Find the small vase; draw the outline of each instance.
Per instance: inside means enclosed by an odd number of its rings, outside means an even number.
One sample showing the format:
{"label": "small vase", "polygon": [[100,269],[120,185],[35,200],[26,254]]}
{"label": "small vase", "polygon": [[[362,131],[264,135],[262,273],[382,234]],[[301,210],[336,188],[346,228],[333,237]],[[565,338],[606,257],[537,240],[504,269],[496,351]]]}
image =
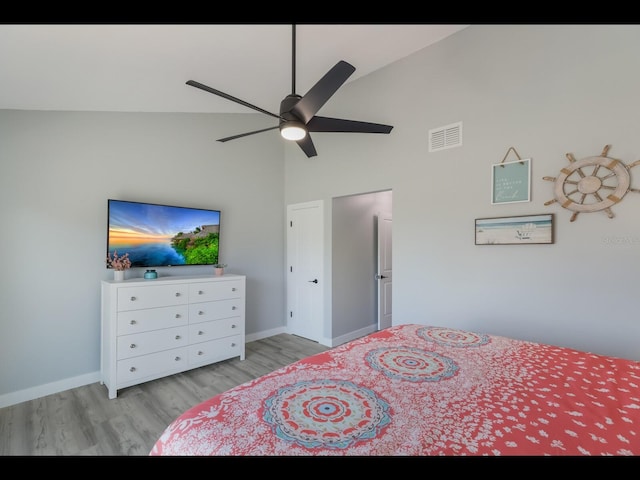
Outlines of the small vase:
{"label": "small vase", "polygon": [[224,268],[215,268],[215,274],[216,276],[220,276],[224,275]]}
{"label": "small vase", "polygon": [[114,270],[114,280],[117,281],[123,281],[124,279],[124,270]]}

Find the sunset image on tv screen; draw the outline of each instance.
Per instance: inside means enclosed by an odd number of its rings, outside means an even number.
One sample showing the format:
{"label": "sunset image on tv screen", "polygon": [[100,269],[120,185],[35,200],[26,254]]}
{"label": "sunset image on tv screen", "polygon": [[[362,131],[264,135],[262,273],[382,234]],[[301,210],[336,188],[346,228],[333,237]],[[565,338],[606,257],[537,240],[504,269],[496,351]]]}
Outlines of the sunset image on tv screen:
{"label": "sunset image on tv screen", "polygon": [[219,247],[220,211],[203,209],[114,200],[108,200],[108,234],[107,255],[116,253],[120,256],[128,254],[133,267],[152,267],[182,265],[210,265],[218,263]]}

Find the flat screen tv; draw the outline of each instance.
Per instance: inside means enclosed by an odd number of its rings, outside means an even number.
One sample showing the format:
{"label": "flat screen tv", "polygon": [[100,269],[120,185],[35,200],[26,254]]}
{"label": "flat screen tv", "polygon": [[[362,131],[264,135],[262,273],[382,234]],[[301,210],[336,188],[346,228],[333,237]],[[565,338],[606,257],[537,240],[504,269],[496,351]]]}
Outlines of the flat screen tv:
{"label": "flat screen tv", "polygon": [[215,210],[108,199],[108,222],[107,255],[113,256],[116,251],[119,257],[128,253],[132,268],[139,267],[158,267],[188,265],[215,265],[219,260],[220,222],[220,210]]}

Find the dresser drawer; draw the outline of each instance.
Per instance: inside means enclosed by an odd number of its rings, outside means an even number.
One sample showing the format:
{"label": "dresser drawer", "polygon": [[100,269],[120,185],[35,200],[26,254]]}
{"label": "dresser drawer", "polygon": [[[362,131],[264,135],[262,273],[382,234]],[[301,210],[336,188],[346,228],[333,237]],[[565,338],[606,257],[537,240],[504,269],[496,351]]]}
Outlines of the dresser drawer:
{"label": "dresser drawer", "polygon": [[238,317],[225,319],[189,325],[189,343],[191,344],[241,334],[241,329],[240,320]]}
{"label": "dresser drawer", "polygon": [[160,284],[158,285],[128,287],[118,289],[117,298],[117,305],[118,311],[123,311],[168,306],[188,304],[188,286],[181,284],[172,284],[164,285]]}
{"label": "dresser drawer", "polygon": [[117,368],[118,384],[124,384],[139,379],[143,379],[165,373],[168,375],[182,371],[188,368],[188,349],[183,347],[128,359],[117,361]]}
{"label": "dresser drawer", "polygon": [[206,364],[242,355],[242,335],[235,335],[229,337],[196,344],[188,347],[188,358],[190,367]]}
{"label": "dresser drawer", "polygon": [[167,307],[119,312],[117,316],[117,336],[143,332],[153,330],[186,325],[188,322],[188,314],[189,310],[187,304],[173,307]]}
{"label": "dresser drawer", "polygon": [[135,334],[120,336],[117,339],[117,359],[120,360],[124,359],[179,347],[187,345],[188,341],[188,326],[183,326]]}
{"label": "dresser drawer", "polygon": [[231,280],[229,281],[193,283],[189,285],[189,300],[191,303],[196,302],[205,302],[233,298],[244,298],[244,282],[240,280]]}
{"label": "dresser drawer", "polygon": [[222,300],[211,302],[207,302],[192,304],[189,305],[189,324],[197,323],[231,317],[240,316],[244,314],[244,303],[243,299],[232,299],[228,300]]}

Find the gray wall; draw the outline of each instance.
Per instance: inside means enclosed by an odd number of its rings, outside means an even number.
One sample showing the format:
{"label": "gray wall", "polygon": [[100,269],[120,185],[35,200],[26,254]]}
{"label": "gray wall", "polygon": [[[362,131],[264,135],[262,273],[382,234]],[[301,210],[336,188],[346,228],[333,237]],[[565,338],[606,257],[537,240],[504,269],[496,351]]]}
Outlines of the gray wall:
{"label": "gray wall", "polygon": [[[557,205],[543,206],[553,195],[552,184],[541,177],[557,175],[568,162],[564,154],[571,152],[579,159],[600,154],[605,144],[612,144],[610,155],[630,164],[640,158],[637,112],[640,98],[639,26],[475,25],[386,68],[343,86],[322,109],[321,115],[393,124],[391,135],[314,134],[318,156],[308,160],[297,147],[267,133],[224,144],[214,141],[218,136],[269,126],[262,114],[224,115],[78,113],[0,111],[0,212],[5,278],[0,294],[0,406],[99,380],[99,282],[112,274],[104,268],[107,197],[222,209],[222,258],[231,273],[247,274],[247,332],[255,337],[281,332],[284,326],[284,221],[286,205],[322,199],[329,208],[335,197],[387,190],[393,190],[394,324],[410,322],[457,327],[549,343],[640,360],[637,281],[636,269],[640,261],[640,193],[629,192],[609,219],[603,212],[583,214],[570,224],[570,212]],[[474,246],[474,218],[554,212],[557,238],[554,245]],[[532,161],[532,200],[521,204],[490,205],[491,164],[500,162],[510,146]],[[463,121],[463,147],[428,153],[428,129]],[[332,278],[332,208],[325,209],[325,279]],[[330,335],[344,323],[333,325],[332,295],[326,295],[324,333]],[[632,187],[639,188],[640,166],[631,170]]]}
{"label": "gray wall", "polygon": [[[567,152],[579,159],[600,154],[607,143],[612,146],[608,154],[628,164],[640,159],[638,124],[640,61],[636,48],[640,43],[640,26],[473,25],[440,42],[342,88],[323,108],[322,115],[390,123],[395,127],[389,136],[324,134],[313,135],[320,156],[309,162],[291,145],[286,146],[286,203],[324,199],[327,206],[334,197],[388,189],[393,189],[393,324],[410,323],[442,325],[516,337],[640,360],[640,331],[637,269],[640,262],[640,193],[630,192],[612,210],[616,216],[610,220],[604,212],[580,214],[575,222],[568,221],[572,213],[558,205],[544,206],[553,196],[553,182],[543,181],[542,176],[556,176],[568,163]],[[474,246],[474,218],[555,213],[556,239],[553,245]],[[499,163],[512,145],[523,158],[532,158],[532,199],[526,203],[490,205],[491,164]],[[429,154],[428,129],[463,121],[463,146]],[[331,304],[327,302],[324,331],[337,328]],[[332,239],[331,209],[326,209],[326,244]],[[631,169],[632,187],[640,189],[640,166]],[[325,264],[326,278],[331,278],[331,260]]]}
{"label": "gray wall", "polygon": [[[0,219],[2,227],[0,243],[6,275],[0,294],[0,406],[99,380],[100,360],[100,280],[114,277],[112,270],[106,270],[107,198],[221,209],[221,261],[228,263],[227,272],[247,275],[246,331],[249,337],[284,332],[284,321],[283,146],[277,135],[258,135],[236,142],[216,143],[217,136],[262,128],[266,121],[259,114],[240,115],[25,112],[0,110]],[[172,267],[158,270],[160,276],[187,274],[213,274],[213,267]],[[126,276],[142,276],[144,269],[131,269]]]}

